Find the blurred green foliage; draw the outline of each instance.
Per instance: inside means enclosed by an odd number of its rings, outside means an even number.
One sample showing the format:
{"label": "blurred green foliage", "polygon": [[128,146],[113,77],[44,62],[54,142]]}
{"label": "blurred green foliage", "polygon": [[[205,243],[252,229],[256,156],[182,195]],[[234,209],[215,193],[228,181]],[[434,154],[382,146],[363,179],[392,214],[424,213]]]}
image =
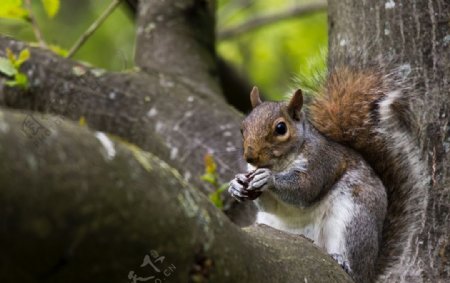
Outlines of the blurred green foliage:
{"label": "blurred green foliage", "polygon": [[199,178],[211,187],[213,192],[209,194],[209,199],[215,206],[219,208],[223,208],[223,201],[222,196],[223,192],[225,192],[228,187],[228,183],[219,183],[219,175],[217,171],[217,164],[214,159],[214,155],[207,153],[204,157],[205,170],[204,174]]}
{"label": "blurred green foliage", "polygon": [[[127,69],[133,67],[133,54],[135,38],[135,34],[134,21],[125,6],[122,4],[110,16],[104,23],[80,49],[73,58],[76,60],[84,61],[99,67],[117,71]],[[111,0],[61,0],[58,12],[50,18],[42,2],[32,0],[32,10],[42,32],[45,41],[55,49],[65,49],[57,53],[63,53],[71,47],[85,30],[95,21],[106,8],[110,4]],[[0,33],[5,34],[18,39],[30,42],[36,42],[31,25],[27,21],[15,19],[0,18]],[[2,1],[23,2],[18,0],[0,0]]]}
{"label": "blurred green foliage", "polygon": [[[230,62],[254,84],[260,87],[269,98],[278,99],[297,85],[295,79],[299,74],[308,81],[316,71],[321,71],[325,66],[323,58],[326,54],[327,38],[326,13],[317,13],[296,19],[284,20],[232,38],[218,42],[217,47],[219,54]],[[45,41],[61,54],[70,48],[80,36],[99,16],[112,0],[66,0],[62,1],[46,0],[44,1],[32,1],[34,15],[42,31]],[[124,70],[133,67],[133,54],[135,39],[134,21],[124,4],[121,4],[75,55],[74,59],[88,62],[93,65],[111,70]],[[228,27],[239,25],[258,15],[274,13],[310,1],[294,0],[218,0],[217,29],[222,30]],[[25,41],[36,41],[31,25],[26,20],[27,14],[25,10],[18,9],[11,11],[25,19],[4,18],[5,9],[1,5],[22,3],[22,0],[1,0],[0,10],[0,33]],[[55,7],[56,2],[60,7]]]}
{"label": "blurred green foliage", "polygon": [[21,65],[28,60],[30,56],[30,52],[28,48],[24,49],[17,55],[12,52],[8,47],[6,53],[7,57],[0,57],[0,73],[11,78],[4,83],[9,86],[13,87],[17,86],[25,89],[28,88],[28,79],[26,75],[20,71]]}
{"label": "blurred green foliage", "polygon": [[[298,79],[302,79],[302,84],[311,84],[313,76],[325,69],[325,61],[327,46],[327,14],[323,12],[301,17],[297,19],[289,19],[275,23],[222,42],[218,43],[218,52],[226,59],[231,62],[243,73],[247,75],[252,83],[260,87],[269,99],[280,99],[292,89],[297,87]],[[220,29],[241,24],[258,15],[274,13],[288,9],[295,5],[314,2],[315,1],[270,0],[261,1],[229,0],[219,0],[218,27]]]}

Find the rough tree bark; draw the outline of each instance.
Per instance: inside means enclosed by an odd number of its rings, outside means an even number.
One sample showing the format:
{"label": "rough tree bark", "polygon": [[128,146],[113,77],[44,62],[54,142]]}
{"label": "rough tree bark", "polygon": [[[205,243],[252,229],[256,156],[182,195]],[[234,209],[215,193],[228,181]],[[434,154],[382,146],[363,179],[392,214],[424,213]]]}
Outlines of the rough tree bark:
{"label": "rough tree bark", "polygon": [[450,127],[449,123],[450,111],[450,34],[449,30],[450,2],[441,0],[419,1],[400,0],[374,1],[347,0],[343,1],[329,1],[330,60],[335,61],[343,58],[364,57],[362,64],[369,64],[380,57],[395,60],[398,65],[410,66],[417,89],[412,90],[416,96],[412,104],[413,109],[420,126],[417,136],[422,145],[422,149],[428,158],[431,183],[429,187],[424,189],[428,204],[417,221],[421,221],[421,230],[412,236],[410,243],[404,243],[405,249],[400,263],[396,264],[396,270],[384,280],[411,282],[420,280],[431,282],[450,280],[450,197]]}
{"label": "rough tree bark", "polygon": [[[249,282],[332,282],[350,280],[336,264],[301,237],[294,237],[262,227],[241,230],[233,225],[190,185],[209,191],[198,178],[203,172],[203,155],[210,150],[218,162],[220,176],[225,181],[244,166],[239,160],[239,125],[242,115],[227,105],[220,93],[215,64],[213,22],[214,2],[205,0],[163,1],[142,1],[139,9],[137,58],[141,71],[125,73],[99,73],[89,68],[39,49],[32,49],[32,57],[23,67],[31,82],[31,88],[26,91],[8,88],[4,84],[6,78],[0,78],[0,106],[57,114],[76,121],[83,115],[90,128],[110,133],[135,144],[149,153],[145,153],[119,140],[112,142],[117,156],[110,161],[107,148],[90,132],[65,122],[54,123],[54,115],[40,122],[51,131],[49,136],[39,141],[39,149],[22,131],[28,116],[1,110],[0,121],[0,238],[2,252],[0,268],[2,282],[20,279],[26,282],[41,281],[126,281],[130,270],[142,277],[140,263],[152,249],[164,257],[164,272],[172,264],[177,268],[168,275],[156,273],[171,282],[182,282],[208,279],[214,282],[244,281]],[[436,60],[425,68],[432,76],[426,81],[430,90],[427,95],[434,107],[443,107],[440,114],[427,113],[422,125],[440,138],[432,140],[424,137],[424,147],[431,149],[430,168],[435,176],[430,191],[429,221],[421,234],[420,260],[427,259],[423,279],[448,278],[448,221],[448,145],[448,54],[442,53],[443,66]],[[365,21],[385,24],[394,19],[367,12],[362,20],[356,18],[370,4],[346,3],[354,6],[337,19],[337,7],[344,4],[336,2],[330,4],[330,54],[339,49],[338,34],[346,34],[355,40],[360,34],[345,30]],[[23,49],[27,45],[7,38],[0,38],[0,53],[8,47],[16,51]],[[450,44],[436,32],[434,38],[441,41],[432,48],[437,56]],[[413,34],[430,30],[429,21],[419,17],[414,21],[421,24]],[[393,39],[379,46],[378,52],[395,47]],[[448,7],[442,3],[434,9],[438,13],[448,12]],[[250,223],[251,217],[234,217],[241,224]],[[239,210],[239,216],[252,215],[249,210]],[[409,15],[401,13],[392,18],[409,19]],[[430,63],[426,57],[416,65]],[[377,9],[389,10],[380,4]],[[438,26],[439,19],[435,18],[434,25]],[[428,269],[438,265],[437,271]],[[434,243],[438,243],[438,249],[433,249]]]}

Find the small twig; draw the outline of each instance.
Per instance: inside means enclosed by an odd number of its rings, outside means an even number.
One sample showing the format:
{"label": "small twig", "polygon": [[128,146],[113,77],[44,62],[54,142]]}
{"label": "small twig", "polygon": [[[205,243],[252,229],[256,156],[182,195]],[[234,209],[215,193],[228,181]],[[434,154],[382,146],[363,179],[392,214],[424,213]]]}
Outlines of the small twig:
{"label": "small twig", "polygon": [[71,58],[85,42],[101,25],[109,16],[121,2],[121,0],[113,0],[107,8],[99,18],[93,23],[91,25],[80,37],[72,47],[68,53],[67,58]]}
{"label": "small twig", "polygon": [[252,1],[227,1],[229,2],[222,7],[221,6],[220,13],[220,17],[218,18],[219,22],[218,21],[219,26],[223,23],[225,23],[229,21],[237,12],[242,12],[247,10],[251,8],[255,3]]}
{"label": "small twig", "polygon": [[308,14],[325,11],[327,9],[327,5],[326,1],[316,2],[317,3],[306,4],[295,6],[281,12],[267,15],[258,16],[240,25],[223,30],[218,32],[218,40],[225,40],[261,27],[278,22],[283,20],[295,18]]}
{"label": "small twig", "polygon": [[42,48],[47,48],[47,45],[44,39],[43,38],[42,33],[38,25],[33,13],[32,9],[31,0],[25,0],[26,9],[28,13],[28,17],[30,22],[32,26],[33,31],[36,38]]}

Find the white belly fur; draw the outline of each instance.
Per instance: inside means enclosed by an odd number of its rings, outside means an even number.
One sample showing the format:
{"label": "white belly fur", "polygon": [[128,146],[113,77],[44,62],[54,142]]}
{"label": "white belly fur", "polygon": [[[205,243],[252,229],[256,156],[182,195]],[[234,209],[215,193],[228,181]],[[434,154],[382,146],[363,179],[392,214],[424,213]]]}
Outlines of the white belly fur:
{"label": "white belly fur", "polygon": [[336,253],[342,255],[346,260],[347,258],[345,239],[345,227],[353,217],[357,208],[349,192],[344,189],[334,190],[327,196],[314,206],[303,208],[291,205],[281,201],[273,194],[269,191],[264,192],[256,201],[259,211],[257,215],[256,223],[268,225],[276,229],[295,234],[302,234],[312,240],[317,245],[323,248],[330,254]]}

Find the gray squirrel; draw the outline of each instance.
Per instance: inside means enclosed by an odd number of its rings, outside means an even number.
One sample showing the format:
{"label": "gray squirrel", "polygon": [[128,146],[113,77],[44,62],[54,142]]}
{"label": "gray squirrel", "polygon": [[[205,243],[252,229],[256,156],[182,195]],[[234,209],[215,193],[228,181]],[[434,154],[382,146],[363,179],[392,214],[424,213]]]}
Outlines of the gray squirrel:
{"label": "gray squirrel", "polygon": [[425,171],[419,148],[413,137],[414,122],[408,106],[407,84],[400,72],[394,73],[375,68],[360,69],[345,66],[333,68],[316,96],[304,112],[302,90],[297,90],[288,102],[262,102],[256,86],[249,95],[254,110],[243,120],[242,129],[244,157],[249,166],[248,172],[239,174],[230,182],[229,193],[239,201],[254,200],[258,209],[256,223],[270,226],[276,229],[295,234],[303,234],[328,253],[345,269],[356,282],[386,281],[391,270],[401,266],[402,247],[410,240],[408,233],[417,227],[414,205],[426,205],[420,192],[427,179],[422,175]]}

